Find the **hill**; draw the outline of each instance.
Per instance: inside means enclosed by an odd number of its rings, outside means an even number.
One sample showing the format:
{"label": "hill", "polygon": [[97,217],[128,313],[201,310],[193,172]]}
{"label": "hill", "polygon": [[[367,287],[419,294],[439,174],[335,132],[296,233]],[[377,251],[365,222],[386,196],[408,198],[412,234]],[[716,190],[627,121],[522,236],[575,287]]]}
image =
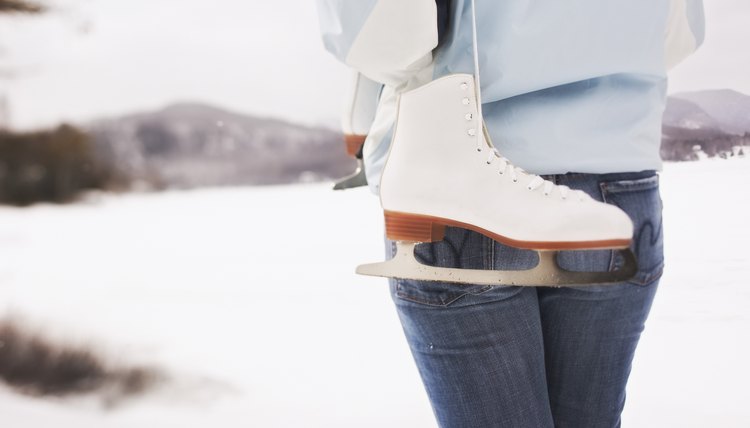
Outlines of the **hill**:
{"label": "hill", "polygon": [[700,151],[711,157],[729,157],[748,150],[742,147],[750,145],[750,97],[735,91],[725,89],[680,93],[669,97],[663,118],[661,155],[664,160],[673,161],[698,160]]}
{"label": "hill", "polygon": [[179,103],[160,110],[95,121],[87,126],[99,156],[111,162],[119,169],[148,186],[189,188],[201,186],[279,184],[340,177],[353,169],[352,162],[344,153],[341,134],[324,128],[303,126],[280,120],[243,115],[208,105],[196,103]]}

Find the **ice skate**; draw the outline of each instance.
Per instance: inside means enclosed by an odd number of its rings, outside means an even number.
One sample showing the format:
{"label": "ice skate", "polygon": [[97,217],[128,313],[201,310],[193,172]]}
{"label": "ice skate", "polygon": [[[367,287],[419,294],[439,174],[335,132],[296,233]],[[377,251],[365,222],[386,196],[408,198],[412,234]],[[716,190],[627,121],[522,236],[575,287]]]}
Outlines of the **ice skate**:
{"label": "ice skate", "polygon": [[377,101],[382,85],[367,78],[353,71],[346,99],[346,105],[342,119],[342,127],[347,154],[358,162],[355,172],[337,181],[334,186],[334,190],[341,190],[365,186],[367,185],[364,164],[362,158],[362,148],[375,115],[377,105]]}
{"label": "ice skate", "polygon": [[353,173],[337,181],[334,185],[334,190],[342,190],[365,186],[367,185],[364,163],[362,159],[362,147],[366,138],[366,135],[355,135],[349,134],[344,136],[347,154],[351,157],[357,160],[357,167]]}
{"label": "ice skate", "polygon": [[[614,206],[596,201],[583,192],[554,184],[514,166],[494,148],[483,125],[474,76],[467,74],[455,74],[438,79],[416,89],[400,94],[394,135],[380,184],[380,196],[385,215],[386,237],[397,242],[397,255],[387,262],[363,265],[357,268],[358,274],[408,279],[475,284],[538,286],[588,285],[622,282],[634,277],[637,269],[635,258],[629,248],[633,233],[633,225],[626,213]],[[460,227],[481,233],[503,244],[518,248],[536,250],[540,261],[533,269],[518,271],[476,270],[434,267],[421,264],[414,256],[414,246],[419,243],[441,241],[446,226]],[[615,272],[574,272],[561,269],[556,260],[557,252],[563,250],[592,250],[597,249],[622,249],[625,265]]]}

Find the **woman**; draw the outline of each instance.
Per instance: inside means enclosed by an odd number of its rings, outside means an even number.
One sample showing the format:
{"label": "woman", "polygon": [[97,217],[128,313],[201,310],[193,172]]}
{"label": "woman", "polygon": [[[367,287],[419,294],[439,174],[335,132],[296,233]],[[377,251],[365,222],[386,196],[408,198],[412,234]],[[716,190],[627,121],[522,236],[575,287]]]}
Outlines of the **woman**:
{"label": "woman", "polygon": [[[564,186],[584,192],[596,201],[617,206],[632,220],[632,247],[640,269],[632,280],[608,286],[547,288],[475,285],[392,279],[391,289],[408,342],[441,427],[619,427],[632,359],[663,269],[661,208],[656,171],[660,169],[661,116],[666,99],[667,69],[696,49],[703,39],[703,11],[699,0],[572,0],[504,1],[476,0],[474,15],[471,0],[436,1],[430,0],[318,0],[325,46],[342,61],[385,86],[363,153],[370,187],[377,194],[397,120],[397,97],[432,89],[443,78],[476,72],[475,59],[481,71],[481,102],[469,97],[482,115],[505,170],[507,160],[535,174],[542,174],[551,184],[523,175],[530,189],[566,195]],[[503,270],[527,268],[537,262],[534,254],[504,245],[481,233],[457,227],[447,227],[444,240],[418,246],[415,254],[423,263],[441,267]],[[610,250],[563,252],[558,263],[570,270],[615,270],[623,261]],[[475,207],[486,207],[496,191],[489,184]],[[505,199],[499,206],[521,205],[520,211],[533,217],[533,210],[524,210],[523,202]]]}

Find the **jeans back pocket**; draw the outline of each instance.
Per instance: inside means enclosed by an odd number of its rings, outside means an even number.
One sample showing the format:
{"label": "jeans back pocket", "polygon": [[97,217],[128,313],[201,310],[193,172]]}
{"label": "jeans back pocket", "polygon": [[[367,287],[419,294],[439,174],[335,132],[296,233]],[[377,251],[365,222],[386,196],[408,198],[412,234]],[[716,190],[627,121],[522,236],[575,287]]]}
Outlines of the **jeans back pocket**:
{"label": "jeans back pocket", "polygon": [[[619,207],[629,215],[634,225],[634,234],[631,248],[636,256],[638,264],[638,271],[635,277],[630,282],[641,285],[652,283],[662,275],[664,266],[662,203],[659,191],[659,175],[655,172],[651,172],[642,177],[605,181],[599,183],[603,200]],[[619,261],[615,261],[616,266]]]}

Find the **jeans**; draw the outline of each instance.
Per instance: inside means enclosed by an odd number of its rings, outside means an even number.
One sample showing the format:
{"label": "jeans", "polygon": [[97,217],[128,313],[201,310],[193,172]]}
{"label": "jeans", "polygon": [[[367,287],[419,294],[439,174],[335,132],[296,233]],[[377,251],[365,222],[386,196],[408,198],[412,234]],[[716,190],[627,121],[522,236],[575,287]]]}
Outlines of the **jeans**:
{"label": "jeans", "polygon": [[[633,247],[639,266],[638,274],[629,282],[604,286],[549,288],[473,285],[405,280],[390,280],[391,292],[409,345],[440,426],[445,428],[522,427],[536,428],[553,427],[618,427],[625,400],[625,389],[634,353],[652,303],[663,268],[663,247],[661,205],[656,172],[645,171],[636,173],[594,174],[569,174],[546,177],[554,182],[585,191],[596,199],[617,205],[629,214],[635,225]],[[416,256],[423,264],[476,269],[522,269],[535,265],[536,252],[507,247],[475,232],[457,228],[447,228],[444,241],[417,245]],[[614,269],[621,261],[615,250],[563,252],[557,260],[565,269],[604,271]],[[387,248],[392,257],[396,244],[388,241]]]}

